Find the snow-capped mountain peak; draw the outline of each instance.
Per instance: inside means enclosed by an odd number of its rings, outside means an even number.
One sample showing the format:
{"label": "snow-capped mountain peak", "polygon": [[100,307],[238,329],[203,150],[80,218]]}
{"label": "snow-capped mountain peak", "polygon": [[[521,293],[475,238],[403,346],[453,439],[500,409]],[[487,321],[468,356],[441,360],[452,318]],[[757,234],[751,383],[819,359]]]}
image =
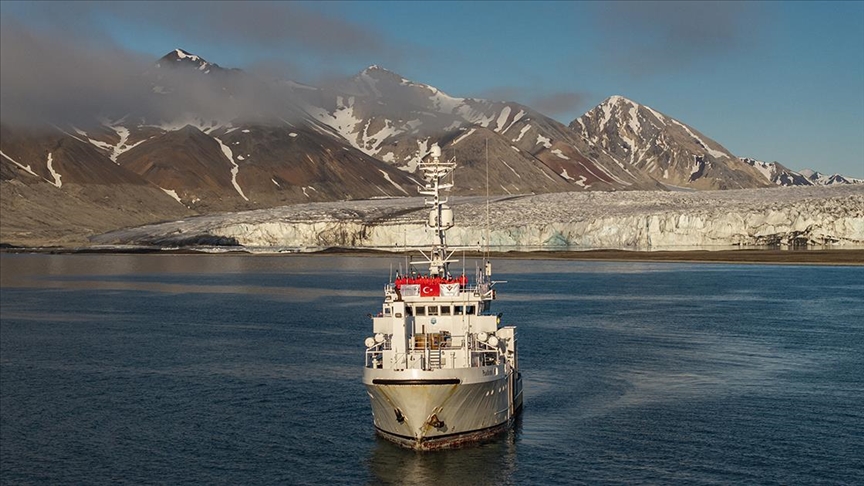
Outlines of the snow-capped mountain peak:
{"label": "snow-capped mountain peak", "polygon": [[217,64],[209,62],[199,56],[179,48],[177,48],[162,57],[156,64],[156,68],[173,68],[182,66],[194,68],[206,74],[210,73],[214,70],[222,70]]}
{"label": "snow-capped mountain peak", "polygon": [[353,79],[356,88],[362,86],[361,91],[365,94],[370,94],[380,98],[387,95],[391,91],[401,86],[429,87],[423,84],[413,82],[399,74],[377,65],[371,65],[356,75]]}
{"label": "snow-capped mountain peak", "polygon": [[846,177],[840,174],[827,175],[810,169],[804,169],[798,172],[814,185],[826,185],[849,184],[864,184],[864,179],[858,179],[850,177]]}
{"label": "snow-capped mountain peak", "polygon": [[602,102],[601,105],[616,105],[622,103],[632,104],[633,105],[640,106],[639,104],[631,100],[620,95],[612,95]]}
{"label": "snow-capped mountain peak", "polygon": [[200,57],[178,48],[173,51],[179,60],[180,59],[188,58],[189,60],[194,62],[199,60],[201,58]]}
{"label": "snow-capped mountain peak", "polygon": [[615,95],[608,98],[580,118],[573,121],[570,126],[591,143],[601,147],[616,159],[622,167],[633,166],[646,172],[660,182],[673,186],[683,186],[706,189],[740,188],[767,185],[768,181],[757,169],[739,160],[720,144],[681,122],[646,106],[619,95]]}

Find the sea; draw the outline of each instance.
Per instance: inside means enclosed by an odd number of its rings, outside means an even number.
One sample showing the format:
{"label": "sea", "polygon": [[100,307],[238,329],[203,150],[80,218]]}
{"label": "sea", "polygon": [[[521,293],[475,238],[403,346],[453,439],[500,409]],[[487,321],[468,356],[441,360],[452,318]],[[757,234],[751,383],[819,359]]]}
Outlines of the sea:
{"label": "sea", "polygon": [[[361,383],[365,337],[371,336],[370,314],[379,312],[385,285],[405,258],[361,256],[114,254],[1,254],[0,259],[0,484],[405,484],[466,485],[617,484],[756,484],[765,485],[864,484],[864,267],[556,261],[504,259],[493,262],[498,296],[492,310],[503,313],[502,324],[517,326],[525,391],[525,408],[514,428],[490,441],[460,449],[432,452],[410,452],[375,436],[368,398]],[[465,273],[473,275],[478,262],[465,261]]]}

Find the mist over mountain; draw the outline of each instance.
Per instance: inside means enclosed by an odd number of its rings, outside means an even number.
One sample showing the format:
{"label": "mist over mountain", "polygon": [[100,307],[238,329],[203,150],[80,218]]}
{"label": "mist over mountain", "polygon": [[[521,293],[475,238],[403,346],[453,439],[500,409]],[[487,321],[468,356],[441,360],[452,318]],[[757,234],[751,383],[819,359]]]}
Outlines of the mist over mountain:
{"label": "mist over mountain", "polygon": [[[53,227],[75,227],[82,220],[85,235],[112,228],[132,204],[140,216],[129,224],[193,214],[258,209],[305,202],[402,197],[415,194],[417,166],[435,144],[460,163],[454,193],[508,195],[579,191],[758,188],[771,186],[855,183],[854,179],[800,173],[733,155],[719,143],[675,119],[620,96],[611,97],[567,126],[521,103],[452,96],[432,86],[407,79],[378,65],[319,87],[282,79],[265,78],[239,69],[226,68],[180,48],[147,65],[106,47],[95,57],[93,48],[59,47],[48,39],[30,37],[33,45],[21,50],[3,42],[4,67],[11,62],[35,63],[47,79],[31,87],[14,70],[3,68],[0,157],[4,218],[2,238],[39,239],[39,234],[50,234]],[[53,207],[60,205],[81,208],[51,217]],[[3,31],[4,40],[21,34],[14,28]],[[21,212],[45,213],[35,220]],[[99,219],[102,210],[117,216]]]}

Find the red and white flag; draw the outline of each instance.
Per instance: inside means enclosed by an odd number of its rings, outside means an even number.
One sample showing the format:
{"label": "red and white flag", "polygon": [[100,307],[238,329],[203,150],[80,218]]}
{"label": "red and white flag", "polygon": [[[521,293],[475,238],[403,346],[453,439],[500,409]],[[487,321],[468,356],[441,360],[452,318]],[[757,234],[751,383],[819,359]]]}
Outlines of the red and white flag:
{"label": "red and white flag", "polygon": [[439,285],[428,283],[422,285],[420,289],[420,293],[421,297],[431,297],[440,295],[440,289]]}

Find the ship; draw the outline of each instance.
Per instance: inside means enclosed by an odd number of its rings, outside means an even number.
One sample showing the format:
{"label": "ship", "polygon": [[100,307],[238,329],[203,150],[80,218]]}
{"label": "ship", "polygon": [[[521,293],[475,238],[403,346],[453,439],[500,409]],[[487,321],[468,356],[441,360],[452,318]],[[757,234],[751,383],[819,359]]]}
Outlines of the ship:
{"label": "ship", "polygon": [[[471,279],[465,272],[465,247],[447,247],[446,231],[454,226],[453,212],[445,195],[454,185],[455,158],[443,161],[439,147],[433,144],[429,155],[418,166],[425,182],[417,191],[424,196],[425,205],[431,207],[426,225],[435,235],[431,245],[420,249],[417,261],[408,261],[385,286],[382,308],[371,316],[373,335],[365,339],[365,363],[362,379],[369,397],[375,430],[382,437],[410,449],[431,450],[455,447],[491,439],[512,426],[523,405],[522,377],[519,368],[516,326],[502,324],[502,314],[493,312],[492,304],[497,296],[496,281],[492,280],[492,265],[488,258],[488,242],[484,258],[476,263]],[[454,275],[450,266],[460,262],[453,256],[462,249],[461,273]]]}

